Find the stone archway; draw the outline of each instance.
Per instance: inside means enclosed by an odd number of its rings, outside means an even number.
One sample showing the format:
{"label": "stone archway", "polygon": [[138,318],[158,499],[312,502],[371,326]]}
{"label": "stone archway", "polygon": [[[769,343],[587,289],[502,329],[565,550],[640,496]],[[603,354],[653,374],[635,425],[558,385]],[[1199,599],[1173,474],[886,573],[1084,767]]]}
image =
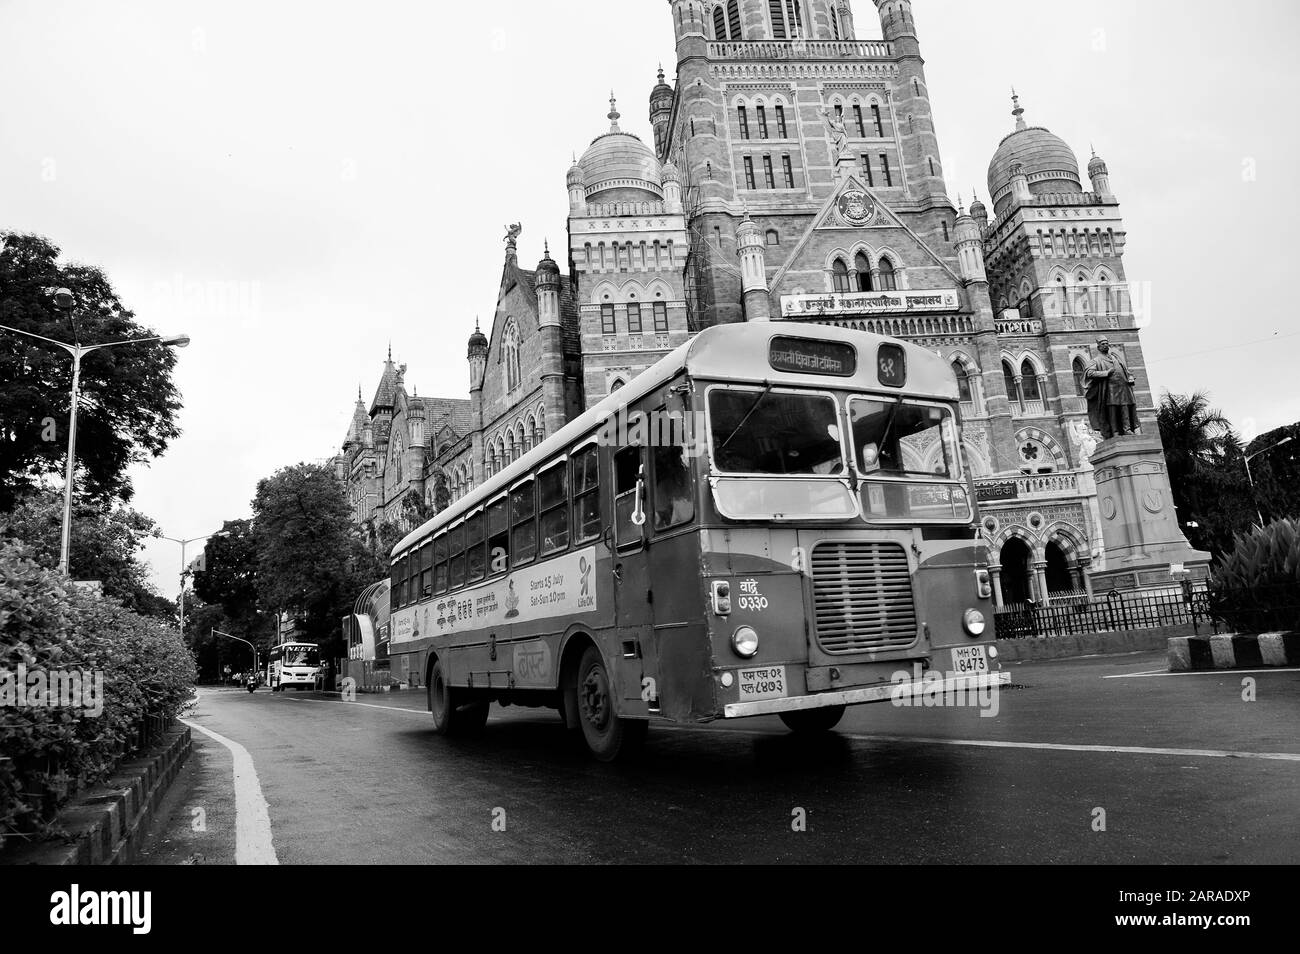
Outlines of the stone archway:
{"label": "stone archway", "polygon": [[1034,566],[1033,552],[1027,541],[1017,536],[1012,536],[1006,540],[1001,549],[999,560],[1001,567],[1001,583],[1004,605],[1027,604],[1033,597],[1034,592],[1032,579]]}
{"label": "stone archway", "polygon": [[1046,565],[1044,572],[1049,595],[1068,593],[1077,589],[1072,556],[1054,539],[1048,541],[1043,548]]}

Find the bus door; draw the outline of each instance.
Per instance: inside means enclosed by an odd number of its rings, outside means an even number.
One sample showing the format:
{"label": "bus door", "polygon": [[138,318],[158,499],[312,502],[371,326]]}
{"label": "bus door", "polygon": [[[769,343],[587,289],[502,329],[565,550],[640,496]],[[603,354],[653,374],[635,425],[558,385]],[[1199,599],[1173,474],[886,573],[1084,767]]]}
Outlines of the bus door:
{"label": "bus door", "polygon": [[616,450],[611,458],[613,474],[613,535],[611,553],[616,628],[613,651],[621,658],[609,661],[611,668],[618,672],[620,698],[641,701],[644,657],[647,650],[652,651],[653,603],[653,586],[649,553],[648,454],[643,446],[629,446]]}

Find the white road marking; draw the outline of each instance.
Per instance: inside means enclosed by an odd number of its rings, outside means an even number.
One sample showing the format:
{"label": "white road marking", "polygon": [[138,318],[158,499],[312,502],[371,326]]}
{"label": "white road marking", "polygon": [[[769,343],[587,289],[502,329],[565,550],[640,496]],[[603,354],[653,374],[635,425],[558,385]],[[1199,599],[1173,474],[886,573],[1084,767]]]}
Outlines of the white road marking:
{"label": "white road marking", "polygon": [[1112,675],[1101,677],[1105,679],[1132,678],[1163,676],[1194,676],[1274,673],[1283,672],[1300,672],[1300,669],[1292,667],[1270,667],[1270,668],[1246,670],[1242,669],[1220,669],[1172,672],[1165,670],[1157,670],[1137,673]]}
{"label": "white road marking", "polygon": [[429,711],[397,706],[389,706],[356,702],[336,702],[332,700],[289,697],[285,698],[298,702],[314,702],[348,706],[357,706],[378,709],[386,711],[399,711],[421,716],[427,716]]}
{"label": "white road marking", "polygon": [[232,753],[236,817],[236,845],[235,864],[240,865],[278,865],[278,859],[273,845],[268,805],[264,797],[251,756],[243,746],[188,719],[179,719],[184,724],[226,747]]}
{"label": "white road marking", "polygon": [[[1300,762],[1300,753],[1285,753],[1200,749],[1005,741],[948,739],[921,737],[837,733],[840,737],[861,742],[904,742],[947,746],[1000,748],[1087,753],[1172,756],[1210,758],[1235,758],[1259,760]],[[653,728],[663,728],[681,732],[723,732],[760,737],[778,737],[779,732],[734,728],[719,726],[715,728],[664,723],[654,723]],[[428,713],[406,708],[353,702],[342,704],[361,706],[389,711],[399,711],[422,716]],[[303,699],[298,701],[326,702],[329,700]]]}

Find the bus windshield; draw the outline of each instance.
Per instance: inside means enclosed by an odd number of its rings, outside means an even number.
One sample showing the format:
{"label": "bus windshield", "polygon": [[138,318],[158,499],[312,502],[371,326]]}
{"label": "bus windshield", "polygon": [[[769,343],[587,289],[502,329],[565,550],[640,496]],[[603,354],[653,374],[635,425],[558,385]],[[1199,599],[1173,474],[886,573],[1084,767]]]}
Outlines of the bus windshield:
{"label": "bus windshield", "polygon": [[301,666],[314,667],[319,665],[319,651],[317,647],[311,646],[289,646],[284,648],[282,664],[286,666]]}
{"label": "bus windshield", "polygon": [[936,405],[854,397],[848,403],[855,467],[862,477],[862,511],[867,519],[969,521],[972,517],[968,495],[963,483],[952,409]]}
{"label": "bus windshield", "polygon": [[822,394],[758,388],[719,388],[710,391],[709,408],[712,452],[716,470],[723,473],[777,475],[842,475],[845,471],[836,403],[833,397]]}

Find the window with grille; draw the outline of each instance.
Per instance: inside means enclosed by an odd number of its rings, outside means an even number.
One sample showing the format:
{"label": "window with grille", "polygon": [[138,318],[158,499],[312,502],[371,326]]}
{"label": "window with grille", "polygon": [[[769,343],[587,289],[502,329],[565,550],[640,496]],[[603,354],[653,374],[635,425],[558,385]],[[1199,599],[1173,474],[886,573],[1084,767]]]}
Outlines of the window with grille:
{"label": "window with grille", "polygon": [[602,334],[607,335],[611,335],[616,334],[616,326],[614,306],[611,304],[605,304],[601,306],[601,316]]}

